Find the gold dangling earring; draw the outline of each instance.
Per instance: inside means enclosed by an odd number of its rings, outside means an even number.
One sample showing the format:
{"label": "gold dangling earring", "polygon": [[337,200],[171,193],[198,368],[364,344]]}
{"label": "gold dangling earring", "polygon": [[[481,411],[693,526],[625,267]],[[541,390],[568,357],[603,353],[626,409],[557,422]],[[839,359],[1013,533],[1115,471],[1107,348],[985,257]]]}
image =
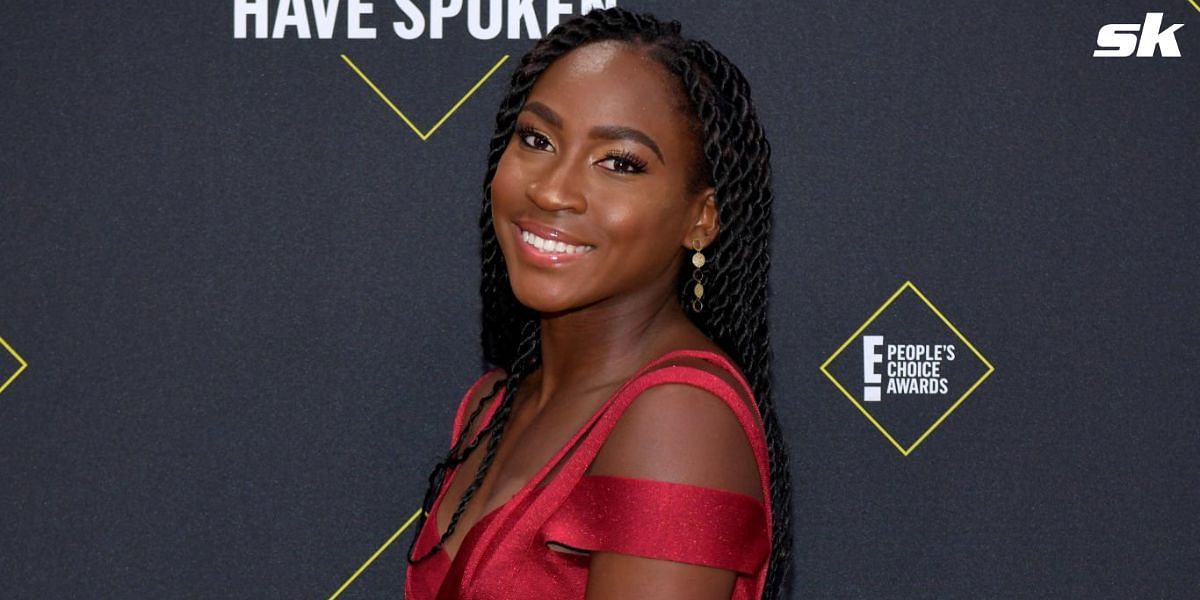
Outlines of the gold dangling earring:
{"label": "gold dangling earring", "polygon": [[705,257],[701,251],[700,239],[693,239],[692,248],[695,252],[692,257],[692,263],[695,268],[691,280],[694,297],[691,303],[692,310],[698,313],[702,311],[702,304],[701,299],[704,293],[703,278],[700,269],[705,263]]}

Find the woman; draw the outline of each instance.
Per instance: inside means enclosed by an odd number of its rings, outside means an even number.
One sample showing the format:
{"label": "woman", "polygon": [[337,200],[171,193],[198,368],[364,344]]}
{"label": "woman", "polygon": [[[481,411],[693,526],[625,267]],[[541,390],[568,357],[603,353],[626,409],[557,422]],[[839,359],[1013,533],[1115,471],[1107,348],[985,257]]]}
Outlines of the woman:
{"label": "woman", "polygon": [[483,334],[484,358],[496,367],[474,382],[459,406],[449,455],[431,473],[423,520],[409,550],[406,592],[408,600],[507,598],[669,598],[742,600],[779,597],[790,553],[788,456],[770,398],[770,358],[766,303],[771,196],[769,150],[740,71],[707,43],[682,39],[679,24],[615,8],[592,12],[557,26],[522,59],[498,114],[483,195]]}

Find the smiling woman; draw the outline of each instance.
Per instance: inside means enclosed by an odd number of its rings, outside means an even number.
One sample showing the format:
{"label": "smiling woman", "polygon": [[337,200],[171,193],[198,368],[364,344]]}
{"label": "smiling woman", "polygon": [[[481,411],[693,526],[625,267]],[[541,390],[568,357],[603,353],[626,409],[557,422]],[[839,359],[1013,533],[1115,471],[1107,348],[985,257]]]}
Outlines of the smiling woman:
{"label": "smiling woman", "polygon": [[459,405],[448,454],[432,472],[424,504],[426,516],[409,550],[406,595],[409,600],[511,598],[669,598],[741,600],[781,597],[791,546],[787,451],[771,399],[767,298],[768,243],[771,216],[770,151],[741,72],[707,42],[681,38],[679,23],[616,8],[592,12],[558,26],[523,58],[501,105],[485,178],[481,222],[484,357],[494,366],[472,384]]}

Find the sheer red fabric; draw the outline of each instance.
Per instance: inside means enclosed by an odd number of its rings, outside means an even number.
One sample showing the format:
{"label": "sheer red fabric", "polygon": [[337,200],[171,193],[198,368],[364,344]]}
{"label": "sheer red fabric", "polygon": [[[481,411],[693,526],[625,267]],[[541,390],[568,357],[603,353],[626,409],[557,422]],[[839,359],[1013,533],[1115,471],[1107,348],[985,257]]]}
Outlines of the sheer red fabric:
{"label": "sheer red fabric", "polygon": [[[677,356],[701,357],[732,373],[750,399],[754,394],[740,372],[719,354],[695,350],[677,350],[663,355],[639,369],[517,494],[479,520],[466,534],[452,562],[444,549],[417,565],[409,565],[405,583],[407,600],[577,600],[585,597],[590,551],[608,551],[727,569],[737,572],[732,600],[761,599],[771,542],[771,516],[768,455],[759,413],[720,377],[695,367],[680,365],[656,366]],[[666,383],[689,384],[707,390],[727,403],[746,433],[758,466],[763,502],[741,493],[680,483],[585,473],[624,410],[645,388]],[[415,556],[425,554],[438,540],[437,511],[457,467],[448,474],[416,543]],[[450,444],[454,444],[464,421],[469,398],[489,373],[485,373],[471,386],[460,403]],[[480,428],[491,419],[499,402],[493,402]],[[561,461],[563,467],[548,481],[543,480]]]}

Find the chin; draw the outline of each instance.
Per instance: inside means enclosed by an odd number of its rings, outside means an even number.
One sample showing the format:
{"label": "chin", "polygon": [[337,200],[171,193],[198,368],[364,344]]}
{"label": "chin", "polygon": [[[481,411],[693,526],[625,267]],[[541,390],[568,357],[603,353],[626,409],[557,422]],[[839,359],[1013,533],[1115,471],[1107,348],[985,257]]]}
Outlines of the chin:
{"label": "chin", "polygon": [[514,295],[520,303],[531,310],[541,313],[556,313],[567,312],[579,306],[573,295],[565,292],[561,293],[552,288],[537,286],[520,285],[510,279]]}

